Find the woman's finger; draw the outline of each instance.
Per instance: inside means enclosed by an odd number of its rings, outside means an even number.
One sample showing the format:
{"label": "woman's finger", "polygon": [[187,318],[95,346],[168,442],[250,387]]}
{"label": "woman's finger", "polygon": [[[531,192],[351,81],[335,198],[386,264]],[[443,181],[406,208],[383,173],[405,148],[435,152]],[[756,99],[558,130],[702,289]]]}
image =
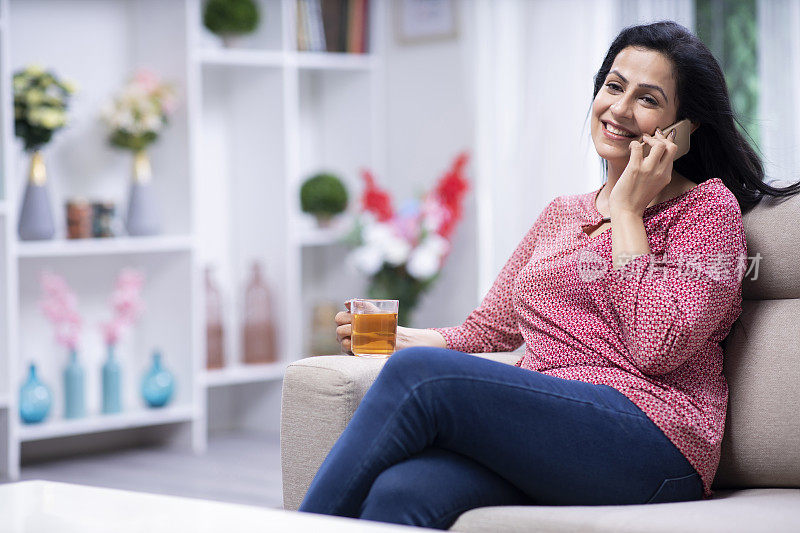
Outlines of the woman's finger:
{"label": "woman's finger", "polygon": [[629,167],[631,164],[633,168],[638,167],[642,160],[643,156],[642,157],[644,143],[634,140],[629,145],[631,152],[629,160]]}
{"label": "woman's finger", "polygon": [[649,153],[645,156],[644,161],[645,165],[655,166],[662,158],[666,149],[666,142],[665,140],[654,137],[647,136],[647,138],[643,137],[643,139],[649,146]]}
{"label": "woman's finger", "polygon": [[346,353],[353,355],[352,354],[351,348],[352,348],[350,339],[348,338],[341,341],[341,347],[343,352]]}
{"label": "woman's finger", "polygon": [[336,329],[337,340],[341,342],[344,339],[351,336],[352,332],[352,327],[349,323],[345,325],[339,325]]}
{"label": "woman's finger", "polygon": [[349,324],[352,323],[352,315],[347,312],[339,311],[335,316],[335,321],[337,325]]}

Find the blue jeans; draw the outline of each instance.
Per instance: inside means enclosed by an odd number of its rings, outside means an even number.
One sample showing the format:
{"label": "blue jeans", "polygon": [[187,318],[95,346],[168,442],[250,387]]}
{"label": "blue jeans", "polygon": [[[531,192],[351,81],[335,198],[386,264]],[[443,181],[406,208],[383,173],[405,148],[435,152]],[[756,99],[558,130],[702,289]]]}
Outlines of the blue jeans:
{"label": "blue jeans", "polygon": [[571,505],[638,504],[702,499],[703,489],[699,474],[665,435],[635,404],[614,388],[555,377],[446,349],[422,347],[400,350],[391,356],[317,473],[301,505],[301,511],[445,529],[462,513],[476,507],[506,505]]}

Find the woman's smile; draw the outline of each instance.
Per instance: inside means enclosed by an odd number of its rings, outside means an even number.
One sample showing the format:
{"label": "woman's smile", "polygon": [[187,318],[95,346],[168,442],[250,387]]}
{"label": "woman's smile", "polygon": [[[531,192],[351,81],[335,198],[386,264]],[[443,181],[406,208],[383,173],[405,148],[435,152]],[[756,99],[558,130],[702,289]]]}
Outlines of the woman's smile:
{"label": "woman's smile", "polygon": [[613,140],[629,140],[637,137],[637,135],[611,122],[602,121],[602,130],[605,136]]}

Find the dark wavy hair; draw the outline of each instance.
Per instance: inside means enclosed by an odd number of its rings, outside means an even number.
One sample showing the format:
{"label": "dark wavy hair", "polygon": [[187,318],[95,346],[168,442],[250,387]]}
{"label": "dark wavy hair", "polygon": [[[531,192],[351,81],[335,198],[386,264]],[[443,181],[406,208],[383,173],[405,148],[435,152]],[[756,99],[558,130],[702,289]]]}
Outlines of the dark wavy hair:
{"label": "dark wavy hair", "polygon": [[[800,193],[800,182],[781,188],[773,187],[764,182],[764,168],[760,157],[736,127],[741,124],[732,108],[726,82],[721,67],[705,44],[682,25],[672,21],[662,21],[650,24],[631,26],[623,29],[613,41],[600,68],[594,77],[593,99],[602,87],[615,58],[620,51],[631,46],[659,52],[671,60],[674,68],[678,105],[676,121],[687,118],[701,125],[691,136],[691,149],[687,154],[675,162],[673,168],[688,179],[698,184],[714,177],[720,178],[736,197],[743,213],[755,206],[764,196],[785,197]],[[607,162],[603,161],[603,167],[607,172]]]}

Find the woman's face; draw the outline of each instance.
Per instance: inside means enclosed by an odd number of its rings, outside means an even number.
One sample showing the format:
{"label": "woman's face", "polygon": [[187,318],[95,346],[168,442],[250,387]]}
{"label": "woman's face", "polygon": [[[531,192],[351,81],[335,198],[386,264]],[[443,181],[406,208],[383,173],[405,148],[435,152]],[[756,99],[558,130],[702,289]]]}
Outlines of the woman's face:
{"label": "woman's face", "polygon": [[633,139],[640,138],[645,133],[653,136],[656,128],[664,129],[675,122],[677,113],[676,88],[672,73],[673,67],[671,61],[659,52],[631,47],[626,47],[618,53],[604,82],[593,102],[591,125],[591,135],[598,154],[611,163],[626,166],[630,156],[629,144]]}

